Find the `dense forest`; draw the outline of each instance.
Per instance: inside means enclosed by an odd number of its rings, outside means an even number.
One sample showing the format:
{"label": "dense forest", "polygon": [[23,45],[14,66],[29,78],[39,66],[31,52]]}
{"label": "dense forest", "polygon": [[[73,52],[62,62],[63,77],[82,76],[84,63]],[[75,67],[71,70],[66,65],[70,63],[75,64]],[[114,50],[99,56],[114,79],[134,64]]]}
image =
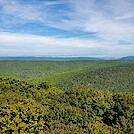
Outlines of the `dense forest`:
{"label": "dense forest", "polygon": [[134,134],[134,61],[0,61],[0,133],[5,134],[15,134],[19,133],[24,134],[30,133],[51,134],[80,134],[84,133],[99,134],[122,134],[127,133]]}

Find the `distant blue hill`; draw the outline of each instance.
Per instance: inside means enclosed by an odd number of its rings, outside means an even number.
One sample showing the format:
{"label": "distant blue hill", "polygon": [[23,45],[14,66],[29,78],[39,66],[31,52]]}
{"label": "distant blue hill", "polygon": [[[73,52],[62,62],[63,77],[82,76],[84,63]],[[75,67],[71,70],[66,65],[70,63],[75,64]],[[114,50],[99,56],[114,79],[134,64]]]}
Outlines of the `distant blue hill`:
{"label": "distant blue hill", "polygon": [[0,57],[0,60],[44,60],[59,61],[64,61],[79,60],[113,60],[113,58],[109,58],[105,57],[103,58],[99,57],[95,58],[97,57]]}
{"label": "distant blue hill", "polygon": [[121,60],[134,60],[134,56],[126,56],[128,57],[123,57],[119,59]]}

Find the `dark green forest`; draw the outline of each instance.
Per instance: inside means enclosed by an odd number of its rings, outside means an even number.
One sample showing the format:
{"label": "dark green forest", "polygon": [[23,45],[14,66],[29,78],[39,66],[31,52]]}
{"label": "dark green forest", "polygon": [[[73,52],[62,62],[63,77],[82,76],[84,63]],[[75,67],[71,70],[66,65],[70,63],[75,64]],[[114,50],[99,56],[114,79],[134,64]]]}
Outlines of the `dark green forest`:
{"label": "dark green forest", "polygon": [[24,134],[30,133],[49,134],[82,134],[86,133],[95,134],[134,134],[134,61],[120,61],[113,61],[0,61],[0,133],[5,134],[15,134],[19,133]]}

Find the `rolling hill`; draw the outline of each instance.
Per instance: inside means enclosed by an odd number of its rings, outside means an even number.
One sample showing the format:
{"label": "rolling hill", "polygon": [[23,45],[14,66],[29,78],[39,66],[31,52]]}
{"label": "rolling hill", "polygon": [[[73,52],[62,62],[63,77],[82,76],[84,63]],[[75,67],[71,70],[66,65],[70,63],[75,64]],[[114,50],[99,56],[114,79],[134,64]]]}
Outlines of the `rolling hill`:
{"label": "rolling hill", "polygon": [[111,61],[91,61],[87,60],[66,61],[14,61],[10,60],[10,61],[5,60],[0,62],[0,134],[29,133],[52,134],[60,134],[58,133],[67,134],[71,133],[78,134],[84,134],[88,133],[95,134],[101,133],[99,134],[116,134],[133,133],[134,127],[134,113],[133,115],[134,107],[134,62],[132,61],[121,60]]}
{"label": "rolling hill", "polygon": [[123,57],[119,59],[121,60],[134,60],[134,56],[126,56],[128,57]]}

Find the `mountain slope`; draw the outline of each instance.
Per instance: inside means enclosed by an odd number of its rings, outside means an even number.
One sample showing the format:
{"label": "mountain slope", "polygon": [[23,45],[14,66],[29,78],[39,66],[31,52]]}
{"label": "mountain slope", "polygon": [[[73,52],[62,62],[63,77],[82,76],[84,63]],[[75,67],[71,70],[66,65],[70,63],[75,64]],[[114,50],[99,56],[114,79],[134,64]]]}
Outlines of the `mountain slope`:
{"label": "mountain slope", "polygon": [[126,56],[128,57],[123,57],[119,59],[121,60],[134,60],[134,56]]}
{"label": "mountain slope", "polygon": [[122,134],[127,133],[133,133],[134,125],[133,121],[134,101],[134,93],[124,93],[126,92],[115,93],[108,91],[85,89],[71,89],[63,91],[55,87],[50,86],[45,83],[31,83],[17,79],[5,77],[0,77],[0,134],[34,133],[57,134],[59,133],[66,134],[70,133],[79,134],[91,133],[96,134],[100,133],[101,134],[105,133],[106,134],[118,133]]}

